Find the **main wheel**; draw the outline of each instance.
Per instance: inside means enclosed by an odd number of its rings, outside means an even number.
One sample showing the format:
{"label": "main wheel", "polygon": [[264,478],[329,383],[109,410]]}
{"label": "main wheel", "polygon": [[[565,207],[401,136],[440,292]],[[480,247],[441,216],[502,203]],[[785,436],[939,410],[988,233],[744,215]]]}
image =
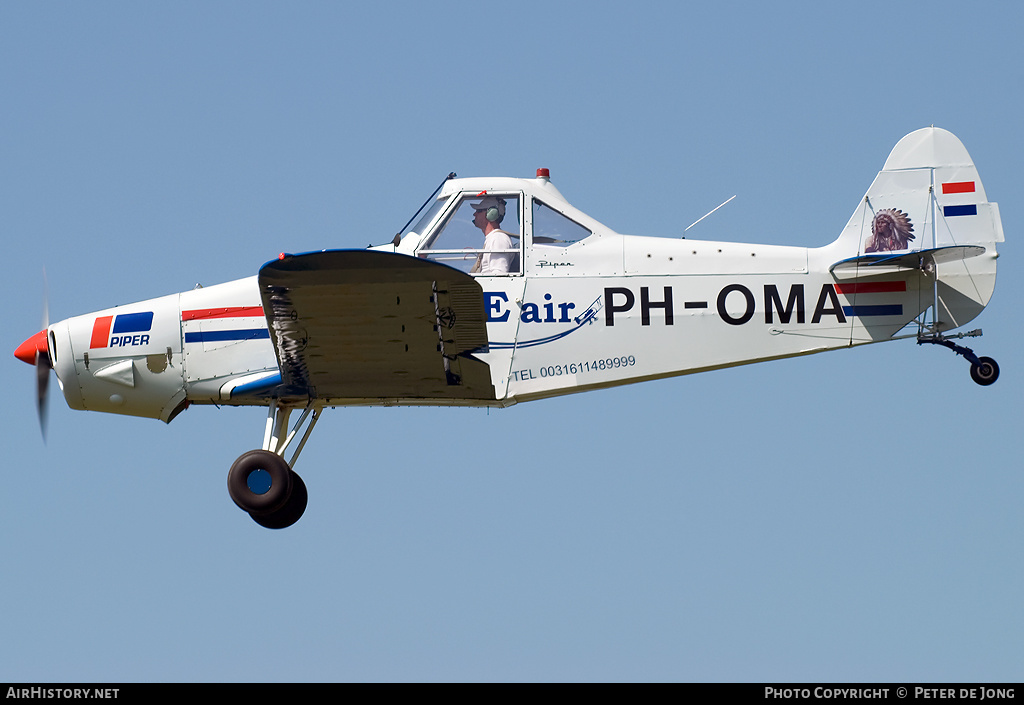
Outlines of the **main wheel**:
{"label": "main wheel", "polygon": [[228,474],[228,491],[233,501],[244,511],[252,513],[269,514],[283,507],[292,493],[292,472],[288,464],[281,456],[266,450],[254,450],[243,454],[233,464]]}
{"label": "main wheel", "polygon": [[994,359],[986,357],[979,357],[979,364],[971,366],[970,371],[972,379],[979,385],[987,386],[992,384],[998,379],[999,373],[999,367]]}
{"label": "main wheel", "polygon": [[292,471],[291,476],[292,491],[290,496],[284,505],[275,511],[265,514],[250,512],[250,515],[256,523],[270,529],[282,529],[291,526],[300,519],[306,508],[308,497],[306,486],[299,475]]}

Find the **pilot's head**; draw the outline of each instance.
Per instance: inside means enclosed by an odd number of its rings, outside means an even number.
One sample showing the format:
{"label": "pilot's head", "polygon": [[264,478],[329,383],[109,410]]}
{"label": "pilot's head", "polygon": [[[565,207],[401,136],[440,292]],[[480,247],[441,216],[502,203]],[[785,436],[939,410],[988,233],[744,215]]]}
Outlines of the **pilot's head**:
{"label": "pilot's head", "polygon": [[477,203],[471,204],[474,210],[474,224],[482,230],[486,229],[488,224],[492,224],[495,228],[499,225],[505,216],[506,206],[505,200],[495,196],[485,196]]}

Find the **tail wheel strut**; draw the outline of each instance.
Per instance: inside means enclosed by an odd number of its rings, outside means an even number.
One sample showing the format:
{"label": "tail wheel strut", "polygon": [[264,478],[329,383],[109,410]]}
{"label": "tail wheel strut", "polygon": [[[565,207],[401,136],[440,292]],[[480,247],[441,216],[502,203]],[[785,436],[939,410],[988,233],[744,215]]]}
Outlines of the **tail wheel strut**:
{"label": "tail wheel strut", "polygon": [[971,364],[970,371],[971,377],[978,385],[987,386],[993,384],[999,377],[999,366],[993,358],[977,356],[972,349],[952,342],[953,338],[959,339],[965,337],[979,337],[983,332],[979,329],[949,337],[938,334],[931,336],[922,336],[917,339],[918,344],[936,344],[950,349],[958,355],[962,356]]}

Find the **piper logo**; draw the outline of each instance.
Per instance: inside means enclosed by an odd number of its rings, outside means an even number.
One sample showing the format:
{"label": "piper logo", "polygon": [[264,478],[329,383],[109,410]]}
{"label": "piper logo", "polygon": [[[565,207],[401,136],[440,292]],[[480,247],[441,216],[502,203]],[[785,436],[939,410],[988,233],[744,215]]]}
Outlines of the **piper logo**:
{"label": "piper logo", "polygon": [[111,347],[122,347],[148,344],[151,337],[147,334],[152,328],[154,312],[142,312],[138,313],[122,314],[115,316],[105,316],[97,317],[94,323],[90,345],[90,349]]}

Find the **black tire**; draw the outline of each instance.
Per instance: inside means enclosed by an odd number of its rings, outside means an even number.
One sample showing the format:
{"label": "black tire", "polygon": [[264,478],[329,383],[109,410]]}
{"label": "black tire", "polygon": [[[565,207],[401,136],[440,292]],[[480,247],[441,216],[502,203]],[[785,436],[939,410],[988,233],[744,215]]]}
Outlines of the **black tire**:
{"label": "black tire", "polygon": [[[242,455],[234,463],[229,472],[227,481],[229,494],[236,505],[246,512],[268,514],[284,506],[292,492],[292,472],[286,461],[280,456],[271,452],[262,450],[253,450]],[[270,475],[270,489],[263,493],[258,493],[249,488],[248,481],[251,474],[262,470]]]}
{"label": "black tire", "polygon": [[257,524],[270,529],[281,529],[289,527],[298,521],[306,509],[308,498],[307,488],[299,475],[292,471],[291,476],[292,491],[290,497],[282,507],[268,514],[250,512],[250,515]]}
{"label": "black tire", "polygon": [[992,384],[998,379],[999,373],[999,367],[994,359],[986,357],[979,357],[979,364],[971,366],[970,371],[972,379],[979,385],[987,386]]}

